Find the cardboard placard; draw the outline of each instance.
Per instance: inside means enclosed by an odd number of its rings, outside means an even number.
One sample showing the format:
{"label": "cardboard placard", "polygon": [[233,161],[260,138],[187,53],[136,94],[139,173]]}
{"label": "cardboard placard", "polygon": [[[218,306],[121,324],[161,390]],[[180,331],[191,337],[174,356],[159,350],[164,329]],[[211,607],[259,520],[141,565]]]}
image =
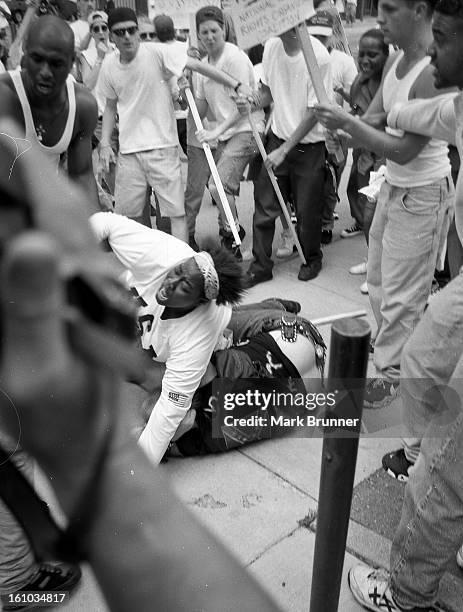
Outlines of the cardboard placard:
{"label": "cardboard placard", "polygon": [[262,43],[270,37],[277,36],[303,22],[315,13],[312,0],[227,0],[223,4],[233,20],[239,48],[248,49],[258,44]]}
{"label": "cardboard placard", "polygon": [[221,8],[221,0],[155,0],[154,5],[154,14],[157,15],[163,14],[168,15],[173,19],[174,27],[178,29],[189,29],[190,25],[190,14],[195,14],[201,7],[214,5]]}

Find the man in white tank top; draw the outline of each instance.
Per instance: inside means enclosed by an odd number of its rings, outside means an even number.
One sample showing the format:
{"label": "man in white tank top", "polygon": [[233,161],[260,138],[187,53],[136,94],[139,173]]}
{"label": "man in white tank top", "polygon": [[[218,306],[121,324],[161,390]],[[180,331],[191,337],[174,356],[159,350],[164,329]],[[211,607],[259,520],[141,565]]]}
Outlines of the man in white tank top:
{"label": "man in white tank top", "polygon": [[385,114],[397,103],[417,98],[429,98],[442,93],[434,88],[433,70],[425,53],[432,42],[431,20],[434,0],[379,0],[378,22],[385,35],[385,42],[397,45],[402,50],[391,56],[385,67],[382,83],[366,114],[360,119],[333,107],[319,106],[318,119],[329,129],[341,128],[350,134],[358,144],[387,157],[386,179],[380,191],[376,212],[370,231],[367,278],[370,300],[378,328],[374,353],[374,362],[379,376],[367,386],[365,404],[370,407],[380,407],[388,404],[397,391],[400,375],[400,361],[403,348],[424,312],[440,250],[447,234],[453,201],[453,191],[446,142],[387,128],[383,131]]}
{"label": "man in white tank top", "polygon": [[25,148],[32,147],[24,155],[33,155],[34,148],[40,148],[58,168],[61,156],[67,153],[67,170],[70,177],[84,189],[86,196],[82,205],[87,207],[89,214],[99,209],[97,190],[92,168],[91,138],[97,122],[97,107],[94,98],[85,87],[74,82],[69,75],[74,59],[74,36],[67,22],[54,16],[44,16],[31,25],[25,44],[25,52],[22,62],[22,69],[0,75],[0,116],[9,117],[18,125],[18,133],[10,136],[26,139]]}
{"label": "man in white tank top", "polygon": [[[25,139],[24,145],[16,140],[23,155],[35,156],[38,148],[50,158],[58,171],[61,155],[67,153],[68,174],[85,189],[86,199],[81,205],[88,207],[89,213],[99,209],[91,158],[91,137],[96,125],[97,115],[96,102],[86,88],[75,83],[68,77],[74,60],[74,36],[68,24],[55,16],[45,16],[37,20],[29,30],[21,71],[10,72],[0,75],[0,116],[14,120],[18,132],[8,135],[16,139]],[[80,571],[78,567],[59,564],[54,567],[37,562],[29,542],[11,513],[4,504],[0,502],[0,593],[21,593],[22,589],[38,591],[70,590],[79,581]],[[32,473],[31,459],[19,451],[18,460],[24,473]]]}

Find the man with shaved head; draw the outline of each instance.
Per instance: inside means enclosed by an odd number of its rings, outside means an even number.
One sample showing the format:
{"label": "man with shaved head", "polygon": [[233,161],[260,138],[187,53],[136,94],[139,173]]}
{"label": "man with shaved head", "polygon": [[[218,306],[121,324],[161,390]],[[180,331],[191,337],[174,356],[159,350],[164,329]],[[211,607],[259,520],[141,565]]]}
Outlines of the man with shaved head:
{"label": "man with shaved head", "polygon": [[91,140],[97,119],[97,106],[94,98],[85,87],[74,82],[70,74],[74,59],[74,34],[67,23],[55,16],[43,16],[31,25],[26,39],[21,71],[0,74],[0,117],[8,117],[18,124],[18,133],[9,135],[16,139],[24,137],[25,143],[22,149],[26,155],[33,154],[33,148],[38,147],[50,157],[58,169],[61,157],[67,153],[67,172],[84,189],[89,213],[99,209],[97,190],[92,168]]}
{"label": "man with shaved head", "polygon": [[[95,99],[85,87],[76,83],[69,75],[74,59],[74,35],[68,24],[55,16],[44,16],[34,22],[31,26],[26,39],[21,71],[0,74],[0,117],[9,117],[16,126],[9,135],[16,140],[19,154],[34,156],[38,148],[49,157],[58,171],[61,157],[67,153],[67,168],[69,176],[81,185],[85,191],[85,199],[89,213],[99,209],[96,185],[92,169],[91,148],[91,139],[97,120],[97,105]],[[28,541],[19,525],[5,506],[0,503],[0,595],[15,594],[19,596],[25,592],[70,591],[80,579],[80,569],[75,565],[38,563]],[[32,473],[31,461],[23,452],[15,453],[20,469],[27,475]],[[4,601],[3,610],[19,609]],[[0,430],[0,440],[4,436]]]}

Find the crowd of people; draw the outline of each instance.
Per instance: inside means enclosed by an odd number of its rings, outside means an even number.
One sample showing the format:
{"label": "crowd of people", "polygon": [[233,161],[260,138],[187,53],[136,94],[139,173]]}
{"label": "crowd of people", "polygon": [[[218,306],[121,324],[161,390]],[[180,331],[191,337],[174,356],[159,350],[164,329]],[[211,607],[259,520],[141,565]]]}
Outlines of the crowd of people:
{"label": "crowd of people", "polygon": [[[0,433],[1,446],[13,451],[14,464],[31,480],[32,456],[56,479],[56,492],[73,528],[83,538],[106,597],[119,610],[122,586],[114,586],[114,575],[123,576],[126,565],[116,556],[129,546],[132,582],[144,560],[159,568],[170,544],[143,547],[143,521],[158,534],[164,515],[150,517],[151,496],[145,492],[133,523],[122,509],[164,458],[226,451],[262,438],[260,428],[221,428],[221,437],[214,436],[211,403],[216,379],[295,381],[304,389],[304,378],[323,378],[326,347],[316,328],[300,315],[300,303],[276,297],[257,304],[240,305],[244,290],[273,279],[273,265],[295,252],[294,238],[271,182],[274,173],[294,224],[305,262],[299,266],[298,281],[312,281],[322,272],[322,245],[332,241],[339,184],[350,148],[352,157],[347,193],[353,224],[340,232],[345,239],[364,233],[369,257],[348,272],[367,275],[361,292],[368,293],[377,328],[372,349],[377,374],[365,389],[365,408],[385,409],[400,392],[407,432],[401,449],[390,451],[382,460],[388,474],[407,483],[401,521],[393,540],[390,573],[363,565],[350,569],[349,584],[356,599],[369,610],[432,610],[441,576],[463,542],[463,418],[459,405],[463,345],[461,316],[462,198],[458,173],[462,142],[463,0],[379,0],[378,27],[362,33],[356,58],[335,46],[333,8],[327,0],[313,2],[317,11],[306,23],[329,103],[319,103],[295,27],[246,52],[238,47],[232,21],[216,5],[199,8],[189,42],[178,39],[172,18],[160,14],[152,21],[126,6],[96,8],[93,0],[79,0],[66,19],[63,2],[44,7],[31,0],[0,67],[1,172],[0,251],[8,263],[1,281],[5,354],[1,385],[24,412],[24,436],[18,449],[11,417]],[[99,265],[87,263],[91,253],[101,262],[95,243],[103,245],[125,270],[123,282],[135,299],[139,334],[130,338],[130,353],[138,367],[114,354],[110,367],[148,392],[143,411],[145,423],[137,444],[126,416],[107,426],[107,408],[118,402],[114,393],[107,394],[108,373],[98,353],[86,352],[72,334],[70,344],[56,311],[64,308],[56,244],[29,229],[37,226],[99,274]],[[0,501],[0,594],[71,590],[81,577],[78,564],[37,559],[30,534],[9,506]],[[195,589],[197,608],[208,607],[223,590],[237,609],[273,609],[259,589],[218,549],[215,570],[211,559],[177,594],[171,584],[159,598],[172,602],[188,598],[188,585],[204,579],[206,568],[218,580],[208,596]],[[38,406],[44,419],[59,401],[68,401],[61,427],[72,429],[63,463],[53,449],[60,435],[59,427],[46,433],[51,445],[36,439],[45,432],[30,408]],[[196,236],[196,222],[206,188],[218,210],[218,226],[203,243]],[[245,173],[255,186],[252,227],[242,227],[235,202]],[[96,364],[103,390],[96,394],[102,406],[87,424],[71,415],[72,406],[92,407],[87,388],[101,385],[86,363]],[[83,532],[79,495],[93,493],[102,490],[89,531]],[[144,567],[139,609],[152,609],[153,575]],[[129,485],[116,470],[122,457],[140,469],[139,481]],[[192,547],[203,551],[209,536],[187,518]],[[113,548],[111,561],[103,559],[101,542],[117,529],[125,536]],[[218,567],[226,567],[246,585],[239,595],[219,576]],[[78,469],[84,431],[93,426],[87,463]],[[252,234],[252,262],[247,266],[238,242]],[[174,574],[194,562],[190,554],[169,559]],[[211,174],[206,148],[212,149],[221,186]],[[187,102],[192,97],[204,127],[198,130]],[[31,332],[33,349],[28,356],[19,326]],[[47,397],[44,385],[51,380],[61,389],[54,398]],[[273,249],[277,218],[282,228],[278,249]],[[266,158],[261,160],[257,138],[265,140]],[[17,603],[3,600],[4,610],[22,609]],[[182,179],[181,160],[188,164],[186,189]],[[56,342],[44,349],[45,329]],[[350,21],[355,20],[355,3],[347,3]],[[30,298],[39,314],[21,304]],[[73,384],[66,375],[77,362]],[[436,281],[444,288],[431,298]],[[55,205],[58,197],[68,201],[61,209]],[[84,283],[87,298],[95,295]],[[442,394],[443,385],[456,391]],[[160,478],[159,491],[168,491]]]}

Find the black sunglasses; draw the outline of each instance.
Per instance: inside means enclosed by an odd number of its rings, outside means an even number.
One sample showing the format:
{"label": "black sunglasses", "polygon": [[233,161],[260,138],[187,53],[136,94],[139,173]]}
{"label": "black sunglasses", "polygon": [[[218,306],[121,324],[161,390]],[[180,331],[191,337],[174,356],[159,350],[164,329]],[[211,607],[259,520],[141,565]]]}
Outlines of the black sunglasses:
{"label": "black sunglasses", "polygon": [[154,32],[141,32],[140,35],[141,40],[147,40],[148,38],[152,40],[156,37],[156,33]]}
{"label": "black sunglasses", "polygon": [[112,33],[115,35],[119,37],[123,37],[127,33],[131,36],[135,34],[137,32],[138,28],[137,26],[131,26],[129,27],[112,29]]}
{"label": "black sunglasses", "polygon": [[92,32],[97,33],[103,32],[107,32],[108,30],[108,26],[106,25],[100,25],[102,26],[97,25],[97,26],[92,27]]}

